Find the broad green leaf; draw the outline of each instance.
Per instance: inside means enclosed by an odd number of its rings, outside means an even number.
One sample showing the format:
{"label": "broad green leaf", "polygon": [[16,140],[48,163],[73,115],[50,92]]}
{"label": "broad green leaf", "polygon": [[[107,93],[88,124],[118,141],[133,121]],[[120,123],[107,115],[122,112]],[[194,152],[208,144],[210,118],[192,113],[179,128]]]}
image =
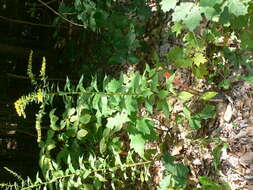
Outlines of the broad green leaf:
{"label": "broad green leaf", "polygon": [[169,12],[170,10],[175,8],[177,3],[179,0],[162,0],[160,4],[161,5],[161,9],[165,12]]}
{"label": "broad green leaf", "polygon": [[166,175],[162,180],[158,187],[158,190],[168,190],[169,187],[171,182],[171,175]]}
{"label": "broad green leaf", "polygon": [[184,91],[183,91],[178,94],[178,98],[183,99],[181,100],[186,100],[186,101],[191,99],[194,95],[188,92]]}
{"label": "broad green leaf", "polygon": [[166,56],[167,56],[167,58],[171,61],[176,61],[174,60],[182,57],[183,57],[184,53],[183,52],[183,48],[177,47],[175,47],[171,49]]}
{"label": "broad green leaf", "polygon": [[194,118],[193,118],[189,120],[189,124],[191,128],[196,130],[201,128],[201,120]]}
{"label": "broad green leaf", "polygon": [[203,78],[206,74],[207,76],[208,72],[207,69],[205,65],[201,64],[201,65],[197,67],[193,67],[193,71],[194,75],[198,78]]}
{"label": "broad green leaf", "polygon": [[109,92],[116,92],[120,90],[122,85],[120,82],[114,79],[113,79],[107,84],[106,89],[106,91]]}
{"label": "broad green leaf", "polygon": [[[201,7],[201,10],[204,14],[207,20],[208,21],[212,19],[216,14],[217,16],[217,12],[214,8],[210,7]],[[209,1],[211,0],[207,0]]]}
{"label": "broad green leaf", "polygon": [[224,189],[221,185],[217,184],[210,179],[206,176],[202,176],[198,178],[201,184],[205,186],[202,188],[207,187],[204,189],[217,190],[222,190]]}
{"label": "broad green leaf", "polygon": [[236,16],[244,15],[247,14],[247,8],[243,3],[241,0],[230,0],[226,2],[228,3],[227,4],[229,12],[235,15]]}
{"label": "broad green leaf", "polygon": [[194,3],[188,2],[184,2],[182,3],[174,9],[174,13],[172,15],[172,19],[174,22],[178,22],[185,19],[187,15],[190,11],[191,9],[194,5]]}
{"label": "broad green leaf", "polygon": [[168,104],[166,100],[162,101],[162,110],[165,116],[165,117],[169,117],[170,111],[169,105]]}
{"label": "broad green leaf", "polygon": [[201,119],[206,119],[213,118],[213,117],[215,114],[215,106],[213,105],[207,104],[201,112],[195,115],[196,118]]}
{"label": "broad green leaf", "polygon": [[222,0],[200,0],[200,6],[205,7],[213,7],[217,4],[220,4],[224,1]]}
{"label": "broad green leaf", "polygon": [[154,100],[155,102],[154,97],[149,97],[151,98],[146,99],[145,103],[145,107],[148,112],[152,114],[153,112],[153,110]]}
{"label": "broad green leaf", "polygon": [[230,15],[228,7],[227,6],[222,10],[224,11],[220,14],[219,19],[219,23],[223,25],[224,26],[229,24],[231,15]]}
{"label": "broad green leaf", "polygon": [[80,129],[82,130],[79,130],[77,134],[77,138],[78,140],[82,140],[88,133],[88,131],[84,129]]}
{"label": "broad green leaf", "polygon": [[186,58],[177,58],[175,61],[176,67],[179,68],[188,68],[192,66],[192,59],[188,58],[184,57]]}
{"label": "broad green leaf", "polygon": [[185,117],[189,120],[191,119],[191,113],[188,107],[187,106],[183,106],[183,112]]}
{"label": "broad green leaf", "polygon": [[164,99],[168,96],[169,92],[166,90],[163,90],[159,91],[158,95],[159,99]]}
{"label": "broad green leaf", "polygon": [[122,112],[121,113],[117,113],[114,117],[109,117],[107,120],[107,122],[106,127],[107,127],[115,131],[119,131],[122,128],[123,124],[129,121],[130,121],[127,114]]}
{"label": "broad green leaf", "polygon": [[200,98],[204,100],[208,100],[214,97],[219,93],[216,92],[206,92],[202,94]]}
{"label": "broad green leaf", "polygon": [[205,64],[203,63],[207,62],[207,60],[203,54],[204,53],[195,53],[193,59],[193,61],[195,65],[200,66],[200,64]]}
{"label": "broad green leaf", "polygon": [[150,134],[150,131],[148,122],[144,119],[143,118],[141,119],[137,119],[136,126],[137,130],[142,133],[145,134]]}
{"label": "broad green leaf", "polygon": [[84,125],[89,123],[91,118],[91,115],[87,114],[84,114],[80,116],[79,120],[81,124],[85,124]]}
{"label": "broad green leaf", "polygon": [[227,148],[228,146],[227,144],[221,143],[217,145],[214,149],[212,153],[213,159],[213,163],[214,167],[217,172],[219,171],[219,169],[221,162],[220,158],[221,156],[222,150],[223,148]]}
{"label": "broad green leaf", "polygon": [[144,152],[145,140],[141,134],[130,134],[129,137],[131,141],[130,143],[130,147],[134,149],[134,151],[138,153],[143,159],[144,156]]}
{"label": "broad green leaf", "polygon": [[190,11],[187,16],[183,21],[183,22],[190,31],[192,31],[199,25],[201,20],[202,20],[201,13],[201,9],[199,7],[195,6],[193,6],[190,10]]}

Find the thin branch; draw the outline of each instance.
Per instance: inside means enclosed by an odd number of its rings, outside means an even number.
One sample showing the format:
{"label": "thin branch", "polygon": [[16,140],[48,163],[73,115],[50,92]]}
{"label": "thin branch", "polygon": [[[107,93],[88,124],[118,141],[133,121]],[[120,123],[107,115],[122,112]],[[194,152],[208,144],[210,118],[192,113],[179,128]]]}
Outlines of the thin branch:
{"label": "thin branch", "polygon": [[45,27],[50,28],[54,28],[57,26],[44,24],[39,24],[27,21],[14,19],[12,18],[8,18],[0,15],[0,19],[5,20],[11,22],[22,24],[33,25],[31,26]]}
{"label": "thin branch", "polygon": [[80,27],[82,27],[86,28],[88,26],[80,24],[79,24],[72,21],[68,19],[58,12],[54,10],[54,9],[44,2],[40,0],[37,1],[40,2],[42,4],[54,13],[64,20],[72,24],[73,25]]}

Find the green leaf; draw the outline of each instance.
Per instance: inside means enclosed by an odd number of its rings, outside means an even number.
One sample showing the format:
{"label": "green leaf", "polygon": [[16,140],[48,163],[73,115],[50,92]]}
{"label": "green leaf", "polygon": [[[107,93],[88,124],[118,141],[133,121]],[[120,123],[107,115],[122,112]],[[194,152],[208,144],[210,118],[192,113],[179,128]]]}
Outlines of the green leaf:
{"label": "green leaf", "polygon": [[208,100],[214,97],[219,93],[216,92],[206,92],[202,94],[200,98],[204,100]]}
{"label": "green leaf", "polygon": [[172,48],[170,51],[169,51],[167,55],[166,55],[169,60],[174,61],[174,60],[179,58],[182,57],[183,57],[184,53],[183,52],[183,48],[177,47]]}
{"label": "green leaf", "polygon": [[54,110],[51,110],[49,114],[50,120],[50,128],[51,128],[56,131],[59,130],[61,130],[66,126],[62,125],[58,125],[57,122],[59,118],[58,116],[54,115],[54,114],[56,110],[57,109],[52,109]]}
{"label": "green leaf", "polygon": [[192,31],[199,25],[201,20],[202,20],[201,13],[201,9],[199,7],[195,6],[193,6],[190,10],[190,12],[189,12],[187,17],[186,18],[183,22],[190,31]]}
{"label": "green leaf", "polygon": [[97,173],[95,173],[95,177],[99,179],[98,180],[102,182],[106,182],[107,181],[106,178],[105,178],[101,175]]}
{"label": "green leaf", "polygon": [[67,111],[67,113],[68,117],[72,116],[74,114],[76,110],[75,108],[69,108]]}
{"label": "green leaf", "polygon": [[203,78],[206,74],[207,76],[208,72],[207,69],[205,65],[202,64],[197,67],[193,67],[193,71],[194,75],[198,78]]}
{"label": "green leaf", "polygon": [[162,0],[160,4],[161,5],[161,9],[165,12],[169,12],[170,10],[175,8],[177,3],[179,0]]}
{"label": "green leaf", "polygon": [[88,131],[84,129],[82,129],[78,131],[77,135],[77,139],[82,140],[88,133]]}
{"label": "green leaf", "polygon": [[200,66],[200,64],[205,64],[203,63],[207,62],[207,60],[203,54],[204,53],[195,53],[193,59],[193,61],[195,65]]}
{"label": "green leaf", "polygon": [[159,91],[158,95],[159,99],[164,99],[168,96],[169,92],[166,90],[163,90]]}
{"label": "green leaf", "polygon": [[168,190],[169,187],[171,182],[171,175],[166,175],[162,180],[158,187],[158,190]]}
{"label": "green leaf", "polygon": [[180,33],[181,34],[183,28],[182,24],[181,24],[177,22],[171,27],[172,32],[175,32],[176,34],[177,37]]}
{"label": "green leaf", "polygon": [[223,148],[227,148],[228,146],[228,145],[224,143],[221,143],[217,145],[214,149],[212,153],[214,159],[213,162],[214,167],[217,172],[219,171],[219,167],[221,162],[220,163],[220,159],[222,151]]}
{"label": "green leaf", "polygon": [[183,99],[181,100],[186,100],[186,101],[191,99],[194,95],[188,92],[184,91],[183,91],[178,94],[178,98]]}
{"label": "green leaf", "polygon": [[189,124],[191,128],[196,130],[201,128],[201,120],[196,118],[193,118],[189,120]]}
{"label": "green leaf", "polygon": [[81,124],[85,124],[84,125],[89,123],[91,118],[91,115],[87,114],[84,114],[80,116],[79,120]]}
{"label": "green leaf", "polygon": [[211,180],[206,176],[202,176],[198,178],[200,182],[204,187],[202,188],[213,190],[222,190],[224,189],[221,185],[217,184]]}
{"label": "green leaf", "polygon": [[[207,20],[208,21],[212,19],[216,14],[217,16],[217,12],[214,8],[210,7],[201,7],[201,10],[204,14]],[[212,2],[210,0],[207,1]]]}
{"label": "green leaf", "polygon": [[113,79],[107,84],[106,91],[109,92],[115,92],[120,91],[120,90],[122,86],[122,84],[118,81],[114,79]]}
{"label": "green leaf", "polygon": [[253,83],[253,76],[242,76],[241,78],[246,81],[252,83]]}
{"label": "green leaf", "polygon": [[144,118],[141,119],[137,119],[136,123],[136,127],[138,131],[144,134],[150,134],[150,131],[148,121],[147,123],[146,119],[142,119]]}
{"label": "green leaf", "polygon": [[130,147],[134,149],[135,152],[139,154],[143,159],[144,157],[144,152],[145,140],[141,134],[130,134],[129,137],[131,141],[130,143]]}
{"label": "green leaf", "polygon": [[176,67],[179,68],[188,68],[192,66],[192,59],[184,57],[185,58],[179,58],[175,60]]}
{"label": "green leaf", "polygon": [[119,112],[113,117],[109,117],[107,120],[107,122],[106,127],[107,127],[115,131],[119,131],[122,128],[123,124],[129,121],[130,121],[127,114],[123,112],[119,113]]}
{"label": "green leaf", "polygon": [[205,7],[213,7],[217,4],[220,4],[224,1],[222,0],[200,0],[200,6]]}
{"label": "green leaf", "polygon": [[229,12],[235,15],[235,16],[246,15],[247,13],[247,8],[243,3],[241,0],[230,0],[226,2],[228,3],[227,4]]}
{"label": "green leaf", "polygon": [[207,104],[201,112],[195,115],[196,118],[201,119],[206,119],[213,118],[213,117],[215,114],[215,106],[213,105]]}
{"label": "green leaf", "polygon": [[185,117],[189,120],[191,119],[191,113],[188,107],[187,106],[183,106],[183,112]]}
{"label": "green leaf", "polygon": [[194,5],[194,3],[188,2],[184,2],[182,3],[178,6],[175,9],[173,14],[172,15],[172,19],[174,22],[178,22],[185,19],[187,15],[190,11],[191,9]]}

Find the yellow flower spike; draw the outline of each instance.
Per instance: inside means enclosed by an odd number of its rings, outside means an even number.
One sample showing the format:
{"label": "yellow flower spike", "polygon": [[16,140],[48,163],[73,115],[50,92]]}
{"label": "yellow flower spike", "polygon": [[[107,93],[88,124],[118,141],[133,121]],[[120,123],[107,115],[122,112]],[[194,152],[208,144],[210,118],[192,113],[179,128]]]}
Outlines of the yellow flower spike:
{"label": "yellow flower spike", "polygon": [[41,68],[40,72],[40,76],[42,81],[45,81],[46,77],[45,78],[46,74],[46,59],[47,58],[43,57]]}
{"label": "yellow flower spike", "polygon": [[22,115],[25,119],[26,117],[26,115],[24,111],[24,101],[25,101],[22,97],[19,99],[14,103],[15,109],[19,117],[20,116],[21,117]]}
{"label": "yellow flower spike", "polygon": [[43,93],[42,89],[39,89],[37,93],[37,99],[39,103],[42,103],[43,101]]}

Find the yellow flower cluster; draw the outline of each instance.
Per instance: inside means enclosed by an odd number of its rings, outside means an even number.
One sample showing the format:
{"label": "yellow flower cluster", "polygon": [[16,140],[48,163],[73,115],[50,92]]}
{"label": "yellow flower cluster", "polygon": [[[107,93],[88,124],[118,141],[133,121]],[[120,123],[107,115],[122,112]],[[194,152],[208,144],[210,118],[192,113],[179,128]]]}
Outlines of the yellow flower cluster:
{"label": "yellow flower cluster", "polygon": [[19,116],[24,116],[22,117],[26,118],[25,109],[27,104],[31,103],[29,102],[38,101],[40,103],[44,102],[43,101],[43,92],[40,88],[37,93],[33,93],[26,96],[23,96],[17,100],[14,104],[16,111]]}

